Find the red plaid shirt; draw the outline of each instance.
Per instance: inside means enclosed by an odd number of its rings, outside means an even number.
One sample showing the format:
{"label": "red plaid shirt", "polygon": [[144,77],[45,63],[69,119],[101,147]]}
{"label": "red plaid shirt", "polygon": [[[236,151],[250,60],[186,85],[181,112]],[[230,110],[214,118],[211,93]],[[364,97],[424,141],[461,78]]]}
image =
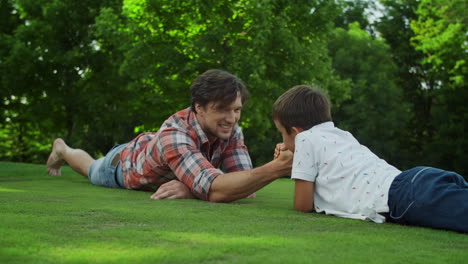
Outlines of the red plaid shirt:
{"label": "red plaid shirt", "polygon": [[123,177],[126,188],[153,191],[163,184],[174,179],[178,179],[191,189],[192,193],[200,199],[207,200],[211,184],[216,177],[224,172],[219,169],[221,165],[224,171],[231,172],[251,169],[252,165],[248,151],[244,144],[242,130],[236,125],[231,136],[228,140],[217,139],[211,146],[194,113],[188,108],[176,113],[166,120],[157,132],[142,133],[128,144],[121,152],[120,160],[122,165]]}

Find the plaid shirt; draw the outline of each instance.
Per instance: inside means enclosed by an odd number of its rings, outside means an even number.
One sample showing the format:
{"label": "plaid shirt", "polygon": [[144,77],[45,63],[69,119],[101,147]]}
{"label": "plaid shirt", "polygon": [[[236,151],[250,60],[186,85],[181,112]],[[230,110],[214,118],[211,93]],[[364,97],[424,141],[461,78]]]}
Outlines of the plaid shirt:
{"label": "plaid shirt", "polygon": [[211,184],[216,177],[224,172],[219,169],[221,165],[224,171],[231,172],[251,169],[252,165],[248,151],[243,141],[243,135],[241,129],[236,125],[231,136],[228,140],[217,139],[211,146],[196,117],[194,112],[188,108],[176,113],[166,120],[157,132],[142,133],[128,144],[121,152],[120,160],[122,165],[123,177],[126,188],[153,191],[166,182],[177,179],[189,187],[193,194],[202,200],[207,200]]}

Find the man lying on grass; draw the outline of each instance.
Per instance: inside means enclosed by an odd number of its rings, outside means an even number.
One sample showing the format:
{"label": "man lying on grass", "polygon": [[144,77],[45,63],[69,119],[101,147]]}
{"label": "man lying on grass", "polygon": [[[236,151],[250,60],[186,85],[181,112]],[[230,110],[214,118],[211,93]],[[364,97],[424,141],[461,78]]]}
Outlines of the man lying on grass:
{"label": "man lying on grass", "polygon": [[[248,97],[248,92],[244,84],[232,74],[218,70],[209,70],[196,78],[191,87],[192,102],[191,107],[180,111],[168,118],[157,132],[143,133],[139,135],[129,143],[115,146],[102,158],[96,160],[83,150],[70,148],[61,138],[54,140],[52,151],[47,162],[48,172],[52,175],[61,175],[61,166],[66,162],[72,169],[85,176],[94,184],[108,187],[152,191],[151,199],[196,198],[216,202],[228,202],[247,197],[254,197],[257,190],[276,179],[290,174],[292,166],[292,155],[285,153],[278,158],[260,167],[253,169],[247,148],[244,144],[243,135],[238,123],[243,105]],[[220,167],[227,173],[221,172]]]}
{"label": "man lying on grass", "polygon": [[422,226],[468,232],[468,183],[457,173],[429,167],[417,167],[403,172],[379,158],[366,147],[362,145],[349,133],[333,126],[328,98],[317,88],[301,85],[291,89],[278,98],[274,105],[273,114],[274,123],[282,135],[283,143],[277,145],[274,155],[280,159],[283,152],[294,152],[291,178],[295,180],[294,208],[303,212],[315,211],[347,218],[367,220],[379,223],[387,221],[396,223]]}

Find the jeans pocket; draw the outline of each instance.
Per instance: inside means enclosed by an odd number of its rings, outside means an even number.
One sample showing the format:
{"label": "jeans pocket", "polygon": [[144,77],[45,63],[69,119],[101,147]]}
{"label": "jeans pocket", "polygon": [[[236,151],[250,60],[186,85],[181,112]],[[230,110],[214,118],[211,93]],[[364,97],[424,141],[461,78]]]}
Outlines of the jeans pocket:
{"label": "jeans pocket", "polygon": [[[399,180],[397,185],[392,187],[390,191],[391,191],[391,198],[389,201],[389,210],[390,208],[389,217],[391,222],[403,224],[406,223],[405,216],[412,207],[417,203],[415,193],[414,187],[412,181],[411,181],[413,177],[406,177]],[[388,197],[390,198],[390,193]]]}
{"label": "jeans pocket", "polygon": [[105,179],[106,181],[106,185],[107,187],[116,188],[120,188],[116,181],[115,177],[116,167],[110,165],[106,167],[106,171],[105,175],[106,175]]}

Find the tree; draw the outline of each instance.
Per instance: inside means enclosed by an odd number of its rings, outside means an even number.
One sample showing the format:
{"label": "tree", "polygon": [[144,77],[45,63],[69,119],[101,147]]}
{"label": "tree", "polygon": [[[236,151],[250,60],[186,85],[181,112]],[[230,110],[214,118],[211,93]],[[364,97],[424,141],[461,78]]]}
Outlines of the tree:
{"label": "tree", "polygon": [[378,30],[390,45],[393,58],[398,66],[400,79],[397,84],[404,89],[405,96],[412,105],[411,120],[402,141],[406,147],[401,150],[401,154],[407,162],[403,168],[424,164],[457,171],[467,176],[468,167],[464,163],[463,159],[467,145],[465,138],[466,116],[465,101],[467,95],[462,75],[466,77],[466,67],[464,63],[466,56],[463,51],[466,47],[466,35],[461,32],[466,32],[466,18],[463,14],[464,10],[463,1],[432,1],[400,0],[398,1],[381,1],[386,8],[383,16],[377,26]]}
{"label": "tree", "polygon": [[[2,107],[6,109],[17,137],[12,144],[19,147],[16,156],[37,160],[44,160],[53,137],[61,136],[76,146],[90,149],[92,153],[112,146],[120,135],[114,131],[125,131],[125,125],[119,120],[126,120],[129,112],[122,98],[131,97],[121,84],[123,79],[117,74],[118,67],[112,64],[112,56],[100,50],[92,31],[95,17],[102,6],[110,6],[112,1],[41,1],[19,0],[10,2],[10,13],[17,14],[22,21],[7,33],[10,41],[9,52],[5,55],[0,63],[2,91],[7,91],[9,99],[3,101]],[[116,118],[103,117],[102,113],[111,116]],[[42,157],[32,157],[33,153]]]}
{"label": "tree", "polygon": [[[426,144],[424,149],[431,161],[438,166],[457,171],[468,176],[468,168],[464,157],[468,148],[468,140],[466,136],[466,129],[468,125],[468,107],[465,102],[468,98],[466,79],[468,72],[468,56],[467,51],[468,35],[468,19],[466,15],[466,1],[457,0],[451,1],[429,0],[422,0],[417,8],[418,19],[411,21],[410,25],[415,34],[411,39],[411,44],[425,56],[419,62],[427,67],[430,78],[430,83],[434,90],[435,97],[432,113],[434,124],[433,141]],[[442,149],[447,151],[440,151]]]}
{"label": "tree", "polygon": [[402,135],[401,131],[405,128],[408,118],[408,105],[404,101],[401,88],[396,85],[396,67],[389,53],[389,46],[381,39],[374,39],[355,22],[349,25],[349,30],[336,28],[329,42],[329,51],[333,61],[333,67],[340,78],[350,80],[352,85],[350,98],[333,110],[334,119],[340,127],[351,132],[360,142],[391,163],[398,166],[401,162],[399,141]]}
{"label": "tree", "polygon": [[[25,126],[18,135],[25,138],[24,142],[33,142],[49,148],[53,137],[62,136],[74,146],[87,149],[93,154],[107,150],[112,144],[130,140],[136,132],[155,131],[168,116],[176,111],[189,106],[189,85],[197,75],[211,68],[224,69],[237,75],[247,84],[253,96],[246,106],[241,122],[254,162],[262,163],[270,159],[274,146],[280,139],[271,122],[271,106],[278,96],[294,85],[316,83],[327,89],[335,105],[339,105],[349,93],[349,83],[334,75],[327,49],[328,34],[333,26],[332,22],[340,10],[334,1],[309,0],[292,2],[283,0],[255,1],[213,1],[128,0],[123,2],[107,1],[77,1],[65,0],[45,1],[18,0],[9,2],[21,21],[8,33],[11,37],[9,51],[0,62],[2,88],[16,87],[7,94],[22,104],[17,109],[4,101],[2,105],[8,112],[13,124]],[[48,151],[41,150],[37,160],[45,159]],[[37,147],[24,147],[37,151]]]}
{"label": "tree", "polygon": [[336,17],[335,22],[335,26],[338,28],[350,29],[347,27],[354,22],[358,22],[363,29],[369,29],[371,25],[369,21],[368,16],[366,12],[373,4],[371,2],[364,0],[351,1],[349,0],[340,0],[338,2],[341,8],[340,14]]}
{"label": "tree", "polygon": [[416,50],[421,51],[425,56],[420,63],[430,66],[429,71],[438,79],[445,82],[444,85],[452,87],[463,87],[468,72],[467,59],[468,56],[466,52],[467,46],[467,31],[468,19],[466,15],[466,2],[461,0],[448,1],[436,0],[422,0],[417,8],[418,19],[411,21],[410,25],[415,34],[411,39],[412,43]]}
{"label": "tree", "polygon": [[427,67],[419,63],[423,55],[421,52],[416,51],[410,43],[410,39],[414,36],[414,32],[410,29],[410,22],[418,18],[416,12],[419,0],[400,0],[396,1],[386,0],[381,1],[385,8],[383,15],[376,24],[376,28],[381,35],[391,47],[390,52],[394,61],[397,66],[397,85],[402,89],[407,102],[411,103],[411,108],[408,114],[410,119],[408,125],[403,131],[404,135],[401,139],[401,146],[405,146],[400,151],[402,169],[406,169],[421,164],[424,159],[423,148],[426,143],[432,140],[433,123],[432,121],[431,110],[433,103],[433,92],[427,84],[429,79],[428,74]]}
{"label": "tree", "polygon": [[121,45],[124,56],[120,70],[122,74],[133,79],[132,86],[145,87],[145,98],[151,98],[160,110],[140,119],[147,129],[155,128],[174,111],[188,106],[189,96],[188,86],[195,76],[210,68],[220,68],[234,73],[246,83],[253,96],[246,106],[241,122],[254,163],[262,163],[271,158],[263,153],[271,153],[275,144],[280,140],[279,135],[272,126],[271,109],[274,100],[288,88],[301,83],[318,83],[329,89],[335,103],[342,101],[348,87],[332,74],[331,64],[326,52],[326,34],[331,28],[330,17],[336,16],[337,8],[333,2],[323,1],[299,1],[293,4],[287,1],[194,1],[190,2],[161,0],[125,1],[121,14],[109,10],[102,13],[98,19],[108,17],[119,18],[122,30],[107,32],[106,26],[98,27],[104,41],[115,41],[115,45]]}

